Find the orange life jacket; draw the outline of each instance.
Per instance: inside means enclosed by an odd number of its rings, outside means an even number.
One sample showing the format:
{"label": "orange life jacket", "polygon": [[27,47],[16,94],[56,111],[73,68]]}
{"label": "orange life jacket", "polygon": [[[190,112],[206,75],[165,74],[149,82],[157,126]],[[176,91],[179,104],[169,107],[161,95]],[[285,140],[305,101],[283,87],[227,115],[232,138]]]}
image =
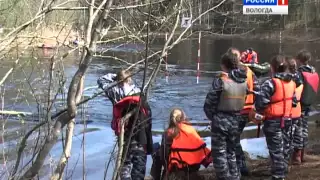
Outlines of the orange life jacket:
{"label": "orange life jacket", "polygon": [[[191,125],[184,123],[180,123],[178,126],[180,130],[179,134],[174,138],[170,149],[169,161],[168,168],[168,172],[170,172],[175,165],[177,169],[181,169],[187,167],[191,165],[198,165],[203,164],[201,165],[208,166],[212,161],[211,154],[211,150],[207,148],[206,149],[206,144],[201,138],[197,132]],[[170,136],[170,132],[168,132],[169,134]]]}
{"label": "orange life jacket", "polygon": [[303,89],[304,86],[301,84],[300,86],[295,89],[295,94],[298,101],[298,102],[296,107],[292,107],[291,117],[294,118],[299,118],[301,115],[301,104],[300,102]]}
{"label": "orange life jacket", "polygon": [[[271,102],[270,103],[265,110],[264,114],[266,118],[266,120],[270,119],[279,118],[283,119],[291,116],[292,105],[294,92],[295,92],[296,86],[295,82],[291,80],[291,81],[287,82],[279,79],[277,78],[272,78],[273,81],[275,85],[275,91],[271,98]],[[283,127],[283,120],[281,123],[281,127]]]}
{"label": "orange life jacket", "polygon": [[258,56],[256,52],[254,51],[252,51],[252,54],[248,53],[247,56],[246,62],[248,63],[252,63],[251,62],[253,59],[254,54],[256,58],[255,59],[254,63],[258,63]]}
{"label": "orange life jacket", "polygon": [[248,89],[249,90],[249,94],[247,94],[245,102],[245,105],[242,111],[241,110],[241,114],[247,114],[249,113],[252,108],[253,110],[254,100],[254,92],[253,94],[254,86],[254,82],[253,75],[254,75],[252,71],[249,67],[246,66],[247,83]]}

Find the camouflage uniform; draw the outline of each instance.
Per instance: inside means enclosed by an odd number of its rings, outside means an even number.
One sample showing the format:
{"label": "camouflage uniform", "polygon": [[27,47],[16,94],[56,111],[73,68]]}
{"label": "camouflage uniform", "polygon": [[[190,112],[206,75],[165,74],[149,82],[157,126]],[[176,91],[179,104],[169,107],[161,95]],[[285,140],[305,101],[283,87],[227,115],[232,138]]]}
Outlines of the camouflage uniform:
{"label": "camouflage uniform", "polygon": [[292,145],[294,149],[303,149],[303,140],[301,124],[302,122],[302,118],[300,117],[301,118],[292,119],[293,133],[293,140]]}
{"label": "camouflage uniform", "polygon": [[[241,135],[248,121],[248,114],[246,113],[247,114],[242,114],[239,122],[238,135],[236,141],[236,156],[238,168],[240,171],[242,175],[248,175],[249,172],[246,164],[246,160],[245,155],[240,142],[241,138]],[[256,76],[253,73],[253,83],[254,91],[257,92],[259,91],[259,84]]]}
{"label": "camouflage uniform", "polygon": [[[284,179],[288,171],[288,162],[290,158],[291,145],[292,141],[292,123],[291,119],[285,119],[284,127],[282,129],[280,125],[281,120],[279,117],[274,119],[269,119],[264,121],[263,129],[266,139],[267,144],[269,151],[270,156],[272,163],[271,167],[272,179]],[[256,97],[255,107],[257,112],[263,114],[264,110],[271,102],[271,98],[275,91],[275,86],[271,78],[262,84],[260,93]],[[286,81],[294,80],[292,74],[282,73],[278,73],[273,77]],[[294,94],[293,99],[293,107],[296,107],[297,101]]]}
{"label": "camouflage uniform", "polygon": [[127,96],[135,94],[140,93],[140,89],[133,84],[131,85],[126,85],[122,87],[116,86],[109,88],[110,84],[114,82],[115,80],[116,74],[110,73],[98,78],[97,83],[101,89],[105,90],[105,94],[113,104],[117,103],[119,101],[123,98]]}
{"label": "camouflage uniform", "polygon": [[136,142],[131,142],[128,154],[127,155],[124,159],[124,163],[121,172],[121,180],[144,180],[146,171],[146,166],[147,156],[145,151],[143,147]]}
{"label": "camouflage uniform", "polygon": [[[152,151],[152,135],[151,131],[152,125],[152,113],[150,107],[147,102],[143,106],[148,110],[148,116],[145,116],[140,110],[136,124],[133,131],[133,135],[130,142],[128,151],[125,157],[121,157],[124,161],[121,171],[120,176],[122,180],[143,180],[146,172],[146,168],[147,154],[150,154]],[[140,89],[134,85],[130,85],[126,84],[122,87],[116,86],[109,88],[110,84],[113,83],[116,76],[115,74],[110,73],[103,76],[98,79],[97,82],[100,88],[104,90],[106,95],[112,103],[113,105],[120,101],[124,97],[140,93]],[[131,130],[133,121],[136,116],[134,115],[129,119],[127,127],[128,129],[124,135],[125,135],[124,139],[126,146],[129,139],[129,134]],[[132,110],[137,107],[137,104],[132,104],[122,110],[124,116],[126,112],[130,112]]]}
{"label": "camouflage uniform", "polygon": [[[301,126],[300,126],[302,134],[303,142],[303,147],[302,149],[306,147],[308,143],[308,118],[309,114],[310,106],[306,107],[302,105],[302,115],[301,120],[302,118]],[[300,73],[303,72],[315,72],[315,68],[309,65],[304,65],[298,68],[299,73],[302,78],[303,81],[303,77]]]}
{"label": "camouflage uniform", "polygon": [[301,123],[300,128],[301,128],[302,140],[302,149],[307,147],[308,143],[308,116],[309,118],[308,112],[304,111],[302,111]]}
{"label": "camouflage uniform", "polygon": [[228,180],[230,179],[235,180],[240,179],[240,173],[237,165],[236,158],[236,141],[239,134],[238,129],[240,120],[241,120],[240,114],[233,114],[217,113],[215,116],[213,121],[211,125],[211,131],[212,133],[211,138],[213,162],[217,177],[222,180]]}
{"label": "camouflage uniform", "polygon": [[[292,123],[293,129],[292,127],[293,139],[292,146],[291,150],[296,149],[302,149],[303,147],[303,141],[301,124],[302,122],[302,117],[298,118],[296,118],[292,119]],[[302,84],[303,84],[301,75],[299,74],[301,73],[295,73],[294,76],[294,80],[296,84],[296,87],[298,87]]]}
{"label": "camouflage uniform", "polygon": [[247,168],[245,155],[240,142],[241,138],[241,135],[245,127],[247,122],[248,122],[248,117],[243,115],[239,118],[238,134],[236,140],[236,159],[238,167],[239,171],[240,169],[241,174],[246,173],[248,173],[248,169]]}
{"label": "camouflage uniform", "polygon": [[[241,120],[240,112],[230,112],[230,113],[218,111],[217,107],[218,107],[220,100],[220,96],[222,92],[222,80],[219,78],[214,78],[213,80],[212,87],[208,93],[205,100],[204,107],[204,111],[206,115],[211,121],[211,133],[212,131],[211,139],[213,162],[217,178],[220,180],[240,180],[240,175],[236,160],[236,145],[237,137],[239,137],[239,123]],[[236,82],[246,82],[246,73],[242,71],[234,70],[229,73],[229,77]]]}

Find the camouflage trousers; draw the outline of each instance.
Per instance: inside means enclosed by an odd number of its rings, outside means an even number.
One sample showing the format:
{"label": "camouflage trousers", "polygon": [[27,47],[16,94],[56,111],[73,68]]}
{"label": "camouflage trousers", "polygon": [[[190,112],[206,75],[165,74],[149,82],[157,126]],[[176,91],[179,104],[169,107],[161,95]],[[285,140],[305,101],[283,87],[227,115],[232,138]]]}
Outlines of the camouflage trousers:
{"label": "camouflage trousers", "polygon": [[234,115],[222,113],[217,113],[213,120],[211,124],[211,128],[212,136],[211,136],[213,163],[216,174],[218,180],[240,180],[240,174],[237,166],[236,159],[236,153],[235,155],[236,147],[236,140],[238,136],[238,132],[239,122],[241,117],[238,115]]}
{"label": "camouflage trousers", "polygon": [[238,167],[240,171],[247,168],[246,163],[246,161],[244,153],[240,142],[240,137],[245,127],[247,122],[248,122],[247,116],[242,116],[241,121],[239,121],[238,134],[236,140],[236,159]]}
{"label": "camouflage trousers", "polygon": [[302,112],[302,117],[301,124],[300,128],[301,127],[303,142],[303,148],[305,148],[308,144],[308,118],[309,116],[307,112]]}
{"label": "camouflage trousers", "polygon": [[288,165],[290,157],[291,147],[292,149],[291,143],[292,145],[292,131],[293,129],[291,120],[287,120],[284,122],[284,126],[282,129],[280,125],[280,121],[279,119],[277,120],[266,120],[264,121],[263,130],[265,135],[270,157],[272,162],[271,169],[271,171],[273,178],[285,178],[286,175],[288,171]]}
{"label": "camouflage trousers", "polygon": [[121,180],[144,180],[146,171],[146,166],[147,156],[143,147],[140,145],[136,143],[132,143],[129,148],[129,150],[125,158],[124,157],[124,162],[123,166],[121,170]]}
{"label": "camouflage trousers", "polygon": [[292,143],[293,149],[303,149],[303,144],[302,127],[302,118],[300,117],[301,118],[296,118],[292,120],[293,130],[293,141]]}

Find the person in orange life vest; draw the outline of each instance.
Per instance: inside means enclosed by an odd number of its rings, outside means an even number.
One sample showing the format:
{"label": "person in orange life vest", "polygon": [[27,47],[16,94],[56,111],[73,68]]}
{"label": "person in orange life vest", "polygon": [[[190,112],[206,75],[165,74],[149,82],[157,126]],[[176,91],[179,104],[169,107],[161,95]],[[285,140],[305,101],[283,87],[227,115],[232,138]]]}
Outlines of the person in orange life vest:
{"label": "person in orange life vest", "polygon": [[[159,159],[161,166],[158,166],[158,173],[153,173],[158,175],[153,177],[154,180],[167,179],[171,179],[171,177],[186,179],[193,173],[198,171],[201,165],[207,167],[212,161],[211,155],[211,151],[206,147],[206,143],[202,139],[197,132],[187,120],[185,113],[180,108],[175,108],[171,111],[170,116],[169,125],[167,129],[164,133],[162,139],[160,151],[159,155],[160,155]],[[161,176],[161,170],[163,165],[162,178]]]}
{"label": "person in orange life vest", "polygon": [[311,105],[315,103],[315,100],[318,92],[319,82],[319,76],[314,67],[310,65],[311,59],[311,53],[305,50],[301,50],[296,57],[297,62],[298,66],[299,66],[298,71],[299,74],[302,79],[304,87],[302,93],[300,103],[301,103],[302,113],[302,121],[300,129],[301,127],[303,141],[303,145],[301,153],[301,162],[305,162],[304,154],[305,152],[304,150],[308,143],[308,118]]}
{"label": "person in orange life vest", "polygon": [[224,72],[213,78],[212,86],[206,96],[203,109],[207,117],[211,122],[211,138],[213,162],[216,174],[218,180],[227,180],[231,179],[236,180],[240,180],[240,174],[236,160],[236,142],[239,135],[239,123],[241,120],[240,112],[243,108],[245,103],[245,99],[247,92],[247,84],[246,80],[247,78],[246,73],[238,68],[238,56],[232,53],[225,53],[221,58],[221,68]]}
{"label": "person in orange life vest", "polygon": [[253,107],[254,101],[254,92],[258,92],[259,90],[259,84],[257,78],[250,68],[244,65],[242,65],[240,51],[236,48],[233,47],[229,48],[227,52],[235,54],[238,58],[239,64],[239,69],[245,72],[247,76],[247,81],[248,91],[246,98],[245,105],[241,111],[241,120],[239,123],[239,134],[236,141],[237,142],[236,149],[236,154],[237,164],[242,176],[248,176],[250,173],[247,167],[246,162],[245,154],[244,154],[240,141],[240,137],[248,121],[248,115],[250,111]]}
{"label": "person in orange life vest", "polygon": [[293,138],[292,147],[291,151],[294,150],[292,156],[292,164],[297,165],[301,164],[301,154],[303,146],[302,130],[300,127],[302,122],[301,113],[301,106],[300,101],[303,89],[303,84],[302,79],[300,75],[297,71],[297,64],[295,59],[291,57],[287,57],[287,62],[289,66],[289,72],[293,74],[294,76],[294,80],[296,84],[296,88],[295,93],[297,100],[298,101],[297,106],[292,108],[291,116],[292,120],[293,132]]}
{"label": "person in orange life vest", "polygon": [[288,164],[290,157],[290,151],[292,139],[292,129],[291,112],[293,107],[296,107],[297,101],[295,94],[296,86],[293,75],[288,72],[288,65],[285,57],[281,55],[277,55],[270,60],[272,77],[263,82],[260,88],[260,92],[256,94],[255,108],[255,112],[264,115],[263,128],[271,160],[272,161],[271,168],[272,179],[277,180],[285,178],[288,172]]}
{"label": "person in orange life vest", "polygon": [[249,63],[254,64],[254,63],[258,64],[258,56],[256,52],[251,48],[248,48],[246,51],[246,56],[245,63]]}
{"label": "person in orange life vest", "polygon": [[[153,146],[151,129],[152,127],[152,115],[150,107],[147,102],[141,98],[142,104],[137,116],[134,114],[129,118],[125,127],[124,140],[126,146],[129,146],[129,150],[124,159],[124,163],[121,172],[120,176],[122,180],[129,180],[133,179],[142,180],[145,178],[147,154],[152,154],[152,144]],[[138,107],[140,103],[140,89],[135,86],[132,82],[130,77],[130,73],[126,71],[120,71],[116,74],[110,73],[99,78],[97,82],[100,88],[104,90],[106,95],[113,104],[113,118],[111,126],[117,136],[120,134],[120,122],[121,118],[125,116],[129,112]],[[136,121],[136,126],[132,127],[135,117],[138,117]],[[116,82],[119,82],[119,84],[111,88],[109,87]],[[133,127],[133,135],[130,140],[130,132]]]}

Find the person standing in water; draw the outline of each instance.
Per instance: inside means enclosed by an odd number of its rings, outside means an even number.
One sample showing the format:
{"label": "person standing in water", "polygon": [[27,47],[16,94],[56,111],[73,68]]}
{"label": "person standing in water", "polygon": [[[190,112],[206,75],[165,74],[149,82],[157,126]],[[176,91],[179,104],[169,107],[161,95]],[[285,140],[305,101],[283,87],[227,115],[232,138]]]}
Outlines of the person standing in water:
{"label": "person standing in water", "polygon": [[247,81],[248,90],[244,107],[243,108],[240,112],[242,118],[241,119],[239,123],[239,135],[237,136],[236,143],[236,154],[237,164],[242,176],[248,176],[250,173],[246,163],[246,159],[240,141],[240,137],[248,121],[248,117],[249,113],[253,108],[253,107],[255,96],[254,92],[258,92],[259,90],[259,85],[256,77],[252,70],[248,67],[244,65],[241,64],[241,58],[240,51],[236,48],[232,47],[228,49],[227,53],[232,53],[236,55],[238,57],[239,69],[245,72],[247,77],[246,81]]}
{"label": "person standing in water", "polygon": [[[113,104],[113,118],[111,123],[111,127],[117,136],[119,136],[121,128],[120,123],[121,119],[130,112],[134,112],[128,119],[126,122],[124,136],[124,149],[129,146],[128,152],[123,157],[124,162],[121,170],[120,177],[121,180],[144,180],[146,171],[146,167],[147,155],[152,153],[153,149],[152,132],[151,133],[152,125],[152,115],[150,106],[143,97],[140,97],[140,89],[133,84],[130,73],[122,70],[115,74],[110,73],[99,78],[97,82],[100,88],[104,90],[106,95]],[[113,83],[118,81],[118,85],[110,88],[111,83]]]}
{"label": "person standing in water", "polygon": [[240,174],[237,166],[235,150],[236,152],[236,141],[239,134],[239,123],[241,120],[240,111],[244,108],[246,94],[247,90],[246,73],[238,69],[238,57],[232,53],[225,53],[221,58],[221,68],[223,73],[213,79],[212,85],[206,97],[204,105],[204,111],[207,117],[211,122],[211,130],[212,134],[211,137],[213,164],[215,169],[216,175],[219,180],[240,180]]}
{"label": "person standing in water", "polygon": [[301,102],[302,116],[302,122],[300,127],[302,132],[303,144],[301,148],[295,148],[295,159],[294,163],[296,164],[300,164],[301,162],[305,162],[304,153],[305,155],[305,148],[307,147],[308,143],[308,121],[309,113],[311,105],[315,102],[318,91],[319,83],[319,76],[314,67],[310,65],[311,59],[312,59],[311,54],[311,53],[305,50],[301,50],[296,57],[297,63],[299,67],[298,70],[301,78],[302,76],[303,85],[303,89],[300,104]]}
{"label": "person standing in water", "polygon": [[254,111],[259,115],[264,115],[263,128],[271,160],[271,172],[273,180],[283,180],[286,176],[288,172],[288,164],[290,157],[290,153],[292,138],[292,129],[291,112],[293,107],[296,107],[297,101],[295,97],[296,84],[293,80],[292,74],[288,72],[288,65],[284,56],[278,55],[271,59],[271,71],[272,77],[264,82],[261,86],[261,90],[256,96],[255,107]]}

